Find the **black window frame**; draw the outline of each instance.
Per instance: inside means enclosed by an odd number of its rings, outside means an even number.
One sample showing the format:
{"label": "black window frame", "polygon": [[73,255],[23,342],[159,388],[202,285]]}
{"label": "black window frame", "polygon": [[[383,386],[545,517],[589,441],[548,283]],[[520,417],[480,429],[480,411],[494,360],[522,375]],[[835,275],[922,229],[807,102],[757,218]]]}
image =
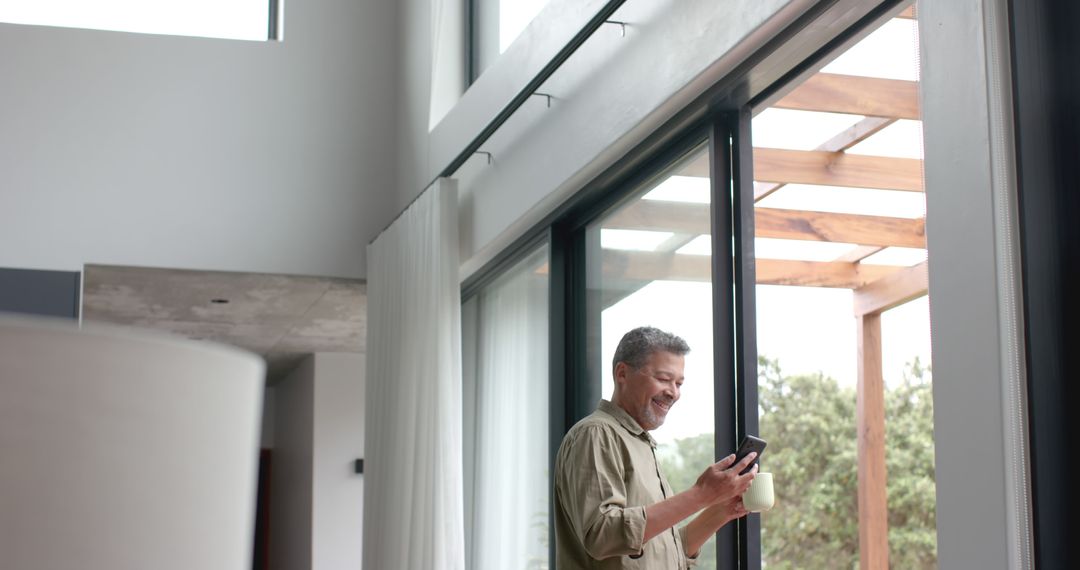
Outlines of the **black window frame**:
{"label": "black window frame", "polygon": [[1063,0],[1009,0],[1013,117],[1016,134],[1017,195],[1020,217],[1020,253],[1022,278],[1027,386],[1028,442],[1030,453],[1034,567],[1063,568],[1076,558],[1069,533],[1059,530],[1068,528],[1079,500],[1068,470],[1069,458],[1076,447],[1076,408],[1080,401],[1080,393],[1075,384],[1077,365],[1073,355],[1080,338],[1074,323],[1080,316],[1080,304],[1072,290],[1080,273],[1080,226],[1074,221],[1080,212],[1080,198],[1075,189],[1080,180],[1080,162],[1074,160],[1080,151],[1080,120],[1075,97],[1080,88],[1074,69],[1080,45],[1074,26],[1080,22],[1080,6]]}

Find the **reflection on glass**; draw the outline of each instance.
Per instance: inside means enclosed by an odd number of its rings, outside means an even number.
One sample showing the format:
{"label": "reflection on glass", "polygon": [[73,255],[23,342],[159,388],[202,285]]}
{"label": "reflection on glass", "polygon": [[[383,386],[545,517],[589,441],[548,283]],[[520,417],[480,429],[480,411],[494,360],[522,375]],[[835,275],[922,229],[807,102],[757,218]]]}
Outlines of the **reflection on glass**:
{"label": "reflection on glass", "polygon": [[500,568],[545,569],[549,567],[548,507],[550,483],[548,468],[549,445],[548,366],[548,246],[538,249],[476,295],[467,300],[462,309],[463,337],[463,399],[465,482],[466,554],[468,568]]}
{"label": "reflection on glass", "polygon": [[[664,425],[651,433],[659,444],[657,452],[663,472],[676,493],[690,488],[705,467],[714,461],[714,439],[712,325],[708,164],[705,149],[697,148],[662,175],[650,181],[625,202],[587,228],[588,257],[590,268],[587,278],[590,376],[601,381],[603,398],[610,399],[614,386],[610,367],[616,346],[625,332],[640,326],[653,326],[683,337],[692,349],[685,361],[685,379],[679,401],[674,405]],[[716,568],[714,539],[703,545],[697,568]]]}

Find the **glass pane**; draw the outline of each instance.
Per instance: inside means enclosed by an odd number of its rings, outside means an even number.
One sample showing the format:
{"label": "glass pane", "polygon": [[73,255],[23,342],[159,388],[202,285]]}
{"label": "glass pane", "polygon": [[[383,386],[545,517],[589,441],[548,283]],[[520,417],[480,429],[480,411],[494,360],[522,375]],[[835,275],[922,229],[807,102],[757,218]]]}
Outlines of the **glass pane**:
{"label": "glass pane", "polygon": [[471,80],[474,80],[502,54],[525,29],[550,0],[472,0],[472,61],[473,71]]}
{"label": "glass pane", "polygon": [[[910,9],[874,31],[753,120],[756,157],[764,147],[833,153],[828,164],[821,164],[822,176],[806,170],[757,169],[756,194],[757,339],[760,436],[769,442],[760,466],[773,474],[777,506],[762,515],[762,565],[771,569],[884,567],[903,568],[937,568],[930,334],[925,236],[925,197],[921,190],[922,124],[918,117],[918,56],[914,14]],[[875,168],[874,177],[860,177],[844,170],[844,165]],[[884,484],[874,484],[869,472],[885,471]],[[822,97],[813,90],[827,85],[832,96]],[[799,125],[787,121],[797,114],[805,115]]]}
{"label": "glass pane", "polygon": [[269,28],[269,0],[133,0],[0,0],[0,22],[158,34],[250,40],[267,40]]}
{"label": "glass pane", "polygon": [[[586,278],[589,340],[588,351],[591,377],[601,382],[603,398],[610,400],[613,392],[612,361],[618,342],[627,331],[642,326],[652,326],[684,338],[692,349],[685,359],[685,378],[680,397],[661,426],[650,433],[658,441],[657,459],[674,492],[686,491],[714,458],[713,357],[710,227],[710,188],[707,151],[699,146],[667,171],[641,187],[632,197],[587,228],[589,270]],[[702,547],[697,568],[716,568],[714,538]]]}
{"label": "glass pane", "polygon": [[546,244],[525,258],[463,305],[463,399],[467,568],[543,569],[549,567],[549,480],[548,273],[549,250]]}

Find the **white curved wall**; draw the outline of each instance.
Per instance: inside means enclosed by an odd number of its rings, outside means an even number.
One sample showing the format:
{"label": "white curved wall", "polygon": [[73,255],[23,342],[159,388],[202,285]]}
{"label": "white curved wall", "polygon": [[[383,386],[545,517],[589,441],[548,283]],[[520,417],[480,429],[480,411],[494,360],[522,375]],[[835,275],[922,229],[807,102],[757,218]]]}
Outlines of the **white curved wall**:
{"label": "white curved wall", "polygon": [[82,330],[67,322],[0,319],[0,522],[0,566],[27,570],[140,568],[245,570],[251,567],[259,434],[265,364],[257,355],[226,347],[124,329],[97,327]]}

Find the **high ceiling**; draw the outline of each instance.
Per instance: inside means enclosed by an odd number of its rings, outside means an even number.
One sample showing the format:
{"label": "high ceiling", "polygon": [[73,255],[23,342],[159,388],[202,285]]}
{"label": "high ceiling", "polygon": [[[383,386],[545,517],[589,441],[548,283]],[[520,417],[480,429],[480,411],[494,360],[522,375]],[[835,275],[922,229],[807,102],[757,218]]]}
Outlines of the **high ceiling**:
{"label": "high ceiling", "polygon": [[[913,14],[910,8],[870,34],[801,83],[780,94],[753,119],[755,211],[755,267],[757,283],[855,289],[856,312],[891,305],[925,292],[927,274],[917,47]],[[363,281],[309,277],[90,265],[84,271],[83,319],[89,321],[134,325],[246,348],[267,358],[271,383],[289,372],[305,355],[315,352],[363,352],[366,329],[366,287]],[[605,278],[623,283],[624,290],[609,302],[656,279],[703,281],[711,280],[708,155],[704,152],[676,167],[665,179],[603,221],[601,237]]]}
{"label": "high ceiling", "polygon": [[98,322],[132,326],[171,333],[191,339],[225,343],[262,355],[268,363],[268,382],[272,384],[287,374],[307,355],[317,352],[364,352],[366,333],[366,285],[365,281],[315,277],[96,265],[86,265],[83,274],[82,318],[84,322]]}

